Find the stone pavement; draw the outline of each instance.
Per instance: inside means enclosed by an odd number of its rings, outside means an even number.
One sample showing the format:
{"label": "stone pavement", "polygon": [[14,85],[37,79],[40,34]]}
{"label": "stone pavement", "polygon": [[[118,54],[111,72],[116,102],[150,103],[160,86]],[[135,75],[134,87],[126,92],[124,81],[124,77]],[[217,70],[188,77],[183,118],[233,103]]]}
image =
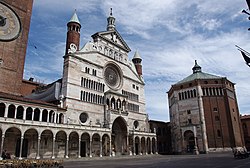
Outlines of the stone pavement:
{"label": "stone pavement", "polygon": [[64,160],[64,168],[80,168],[84,167],[89,168],[121,168],[125,167],[136,168],[142,168],[140,167],[147,168],[187,168],[250,168],[250,158],[244,159],[234,159],[232,152],[227,152],[225,153],[214,153],[195,155],[153,155],[131,156],[107,157],[79,158],[81,159],[68,159]]}

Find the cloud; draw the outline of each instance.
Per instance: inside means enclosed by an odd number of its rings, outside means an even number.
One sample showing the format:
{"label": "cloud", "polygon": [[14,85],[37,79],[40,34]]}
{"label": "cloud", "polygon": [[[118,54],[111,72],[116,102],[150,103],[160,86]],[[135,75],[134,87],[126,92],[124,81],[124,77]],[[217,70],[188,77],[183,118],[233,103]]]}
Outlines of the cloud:
{"label": "cloud", "polygon": [[236,83],[236,90],[240,112],[245,114],[250,107],[247,101],[250,94],[248,90],[250,76],[249,69],[245,64],[240,54],[234,46],[236,44],[250,51],[249,42],[248,23],[247,18],[239,12],[246,7],[245,1],[237,0],[225,0],[221,1],[215,0],[206,1],[202,0],[191,0],[187,1],[181,0],[149,0],[145,1],[137,0],[126,0],[117,2],[116,0],[104,0],[100,1],[96,0],[77,0],[73,1],[69,0],[45,0],[41,1],[34,1],[34,5],[29,42],[38,46],[39,50],[35,51],[29,46],[26,62],[25,71],[26,76],[36,76],[45,81],[50,82],[62,76],[63,56],[65,49],[66,29],[66,25],[73,13],[74,9],[77,9],[77,13],[82,25],[81,34],[81,45],[92,39],[91,35],[98,31],[102,31],[106,29],[106,19],[112,6],[113,10],[113,15],[116,19],[116,28],[133,51],[128,56],[132,57],[135,50],[139,50],[143,60],[143,73],[146,84],[145,89],[147,111],[149,114],[150,119],[169,120],[168,115],[168,107],[167,92],[172,85],[191,74],[194,60],[198,60],[198,64],[202,67],[202,71],[208,73],[226,77],[231,81]]}

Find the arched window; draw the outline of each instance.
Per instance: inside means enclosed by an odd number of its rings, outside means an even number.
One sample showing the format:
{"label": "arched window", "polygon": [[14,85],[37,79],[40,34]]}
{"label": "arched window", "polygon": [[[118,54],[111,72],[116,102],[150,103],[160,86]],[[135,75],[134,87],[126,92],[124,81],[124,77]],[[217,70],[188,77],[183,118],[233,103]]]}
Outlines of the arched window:
{"label": "arched window", "polygon": [[26,120],[32,120],[32,115],[33,109],[30,107],[29,106],[26,110]]}
{"label": "arched window", "polygon": [[194,97],[198,96],[196,95],[196,91],[197,90],[193,89]]}
{"label": "arched window", "polygon": [[0,103],[0,117],[4,117],[5,109],[6,107],[4,103]]}
{"label": "arched window", "polygon": [[16,119],[23,119],[23,115],[24,109],[22,106],[18,106],[17,108],[17,112]]}
{"label": "arched window", "polygon": [[34,121],[39,121],[40,115],[40,111],[37,107],[34,111]]}
{"label": "arched window", "polygon": [[115,109],[115,99],[116,98],[112,97],[111,102],[111,108],[114,109]]}
{"label": "arched window", "polygon": [[81,77],[81,81],[80,86],[81,86],[85,85],[82,83],[84,82],[83,77]]}
{"label": "arched window", "polygon": [[42,112],[42,122],[47,122],[48,114],[48,112],[45,108]]}
{"label": "arched window", "polygon": [[53,123],[54,121],[55,113],[52,109],[49,113],[49,122]]}
{"label": "arched window", "polygon": [[9,104],[8,111],[8,116],[6,117],[10,118],[14,118],[15,114],[15,107],[12,103],[10,106]]}
{"label": "arched window", "polygon": [[64,116],[61,112],[59,115],[59,119],[58,123],[61,124],[65,123],[64,122]]}

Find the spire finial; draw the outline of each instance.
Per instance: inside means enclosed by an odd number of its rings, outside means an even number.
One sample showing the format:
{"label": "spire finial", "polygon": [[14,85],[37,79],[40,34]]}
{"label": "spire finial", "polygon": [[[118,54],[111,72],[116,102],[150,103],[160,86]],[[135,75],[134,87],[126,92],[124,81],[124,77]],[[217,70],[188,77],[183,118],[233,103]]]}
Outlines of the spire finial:
{"label": "spire finial", "polygon": [[198,65],[197,60],[195,60],[195,64],[193,68],[192,67],[193,73],[201,72],[201,67]]}
{"label": "spire finial", "polygon": [[112,8],[110,8],[110,16],[112,16]]}

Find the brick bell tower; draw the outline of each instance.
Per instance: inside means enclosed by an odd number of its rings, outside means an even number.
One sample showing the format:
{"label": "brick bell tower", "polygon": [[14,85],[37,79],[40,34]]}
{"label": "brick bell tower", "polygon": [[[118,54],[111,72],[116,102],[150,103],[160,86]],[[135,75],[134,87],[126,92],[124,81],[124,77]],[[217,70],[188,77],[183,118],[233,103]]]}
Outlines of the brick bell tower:
{"label": "brick bell tower", "polygon": [[79,50],[80,38],[80,32],[81,26],[80,22],[76,13],[76,11],[75,11],[72,17],[68,23],[67,24],[68,31],[67,31],[66,48],[65,55],[67,55],[69,53],[74,53],[74,52]]}
{"label": "brick bell tower", "polygon": [[142,76],[142,63],[141,65],[142,60],[140,55],[139,55],[138,51],[136,51],[132,60],[136,68],[137,72],[139,76]]}
{"label": "brick bell tower", "polygon": [[0,92],[3,92],[11,94],[20,95],[21,91],[23,76],[24,67],[28,37],[29,30],[32,10],[33,0],[0,0]]}

